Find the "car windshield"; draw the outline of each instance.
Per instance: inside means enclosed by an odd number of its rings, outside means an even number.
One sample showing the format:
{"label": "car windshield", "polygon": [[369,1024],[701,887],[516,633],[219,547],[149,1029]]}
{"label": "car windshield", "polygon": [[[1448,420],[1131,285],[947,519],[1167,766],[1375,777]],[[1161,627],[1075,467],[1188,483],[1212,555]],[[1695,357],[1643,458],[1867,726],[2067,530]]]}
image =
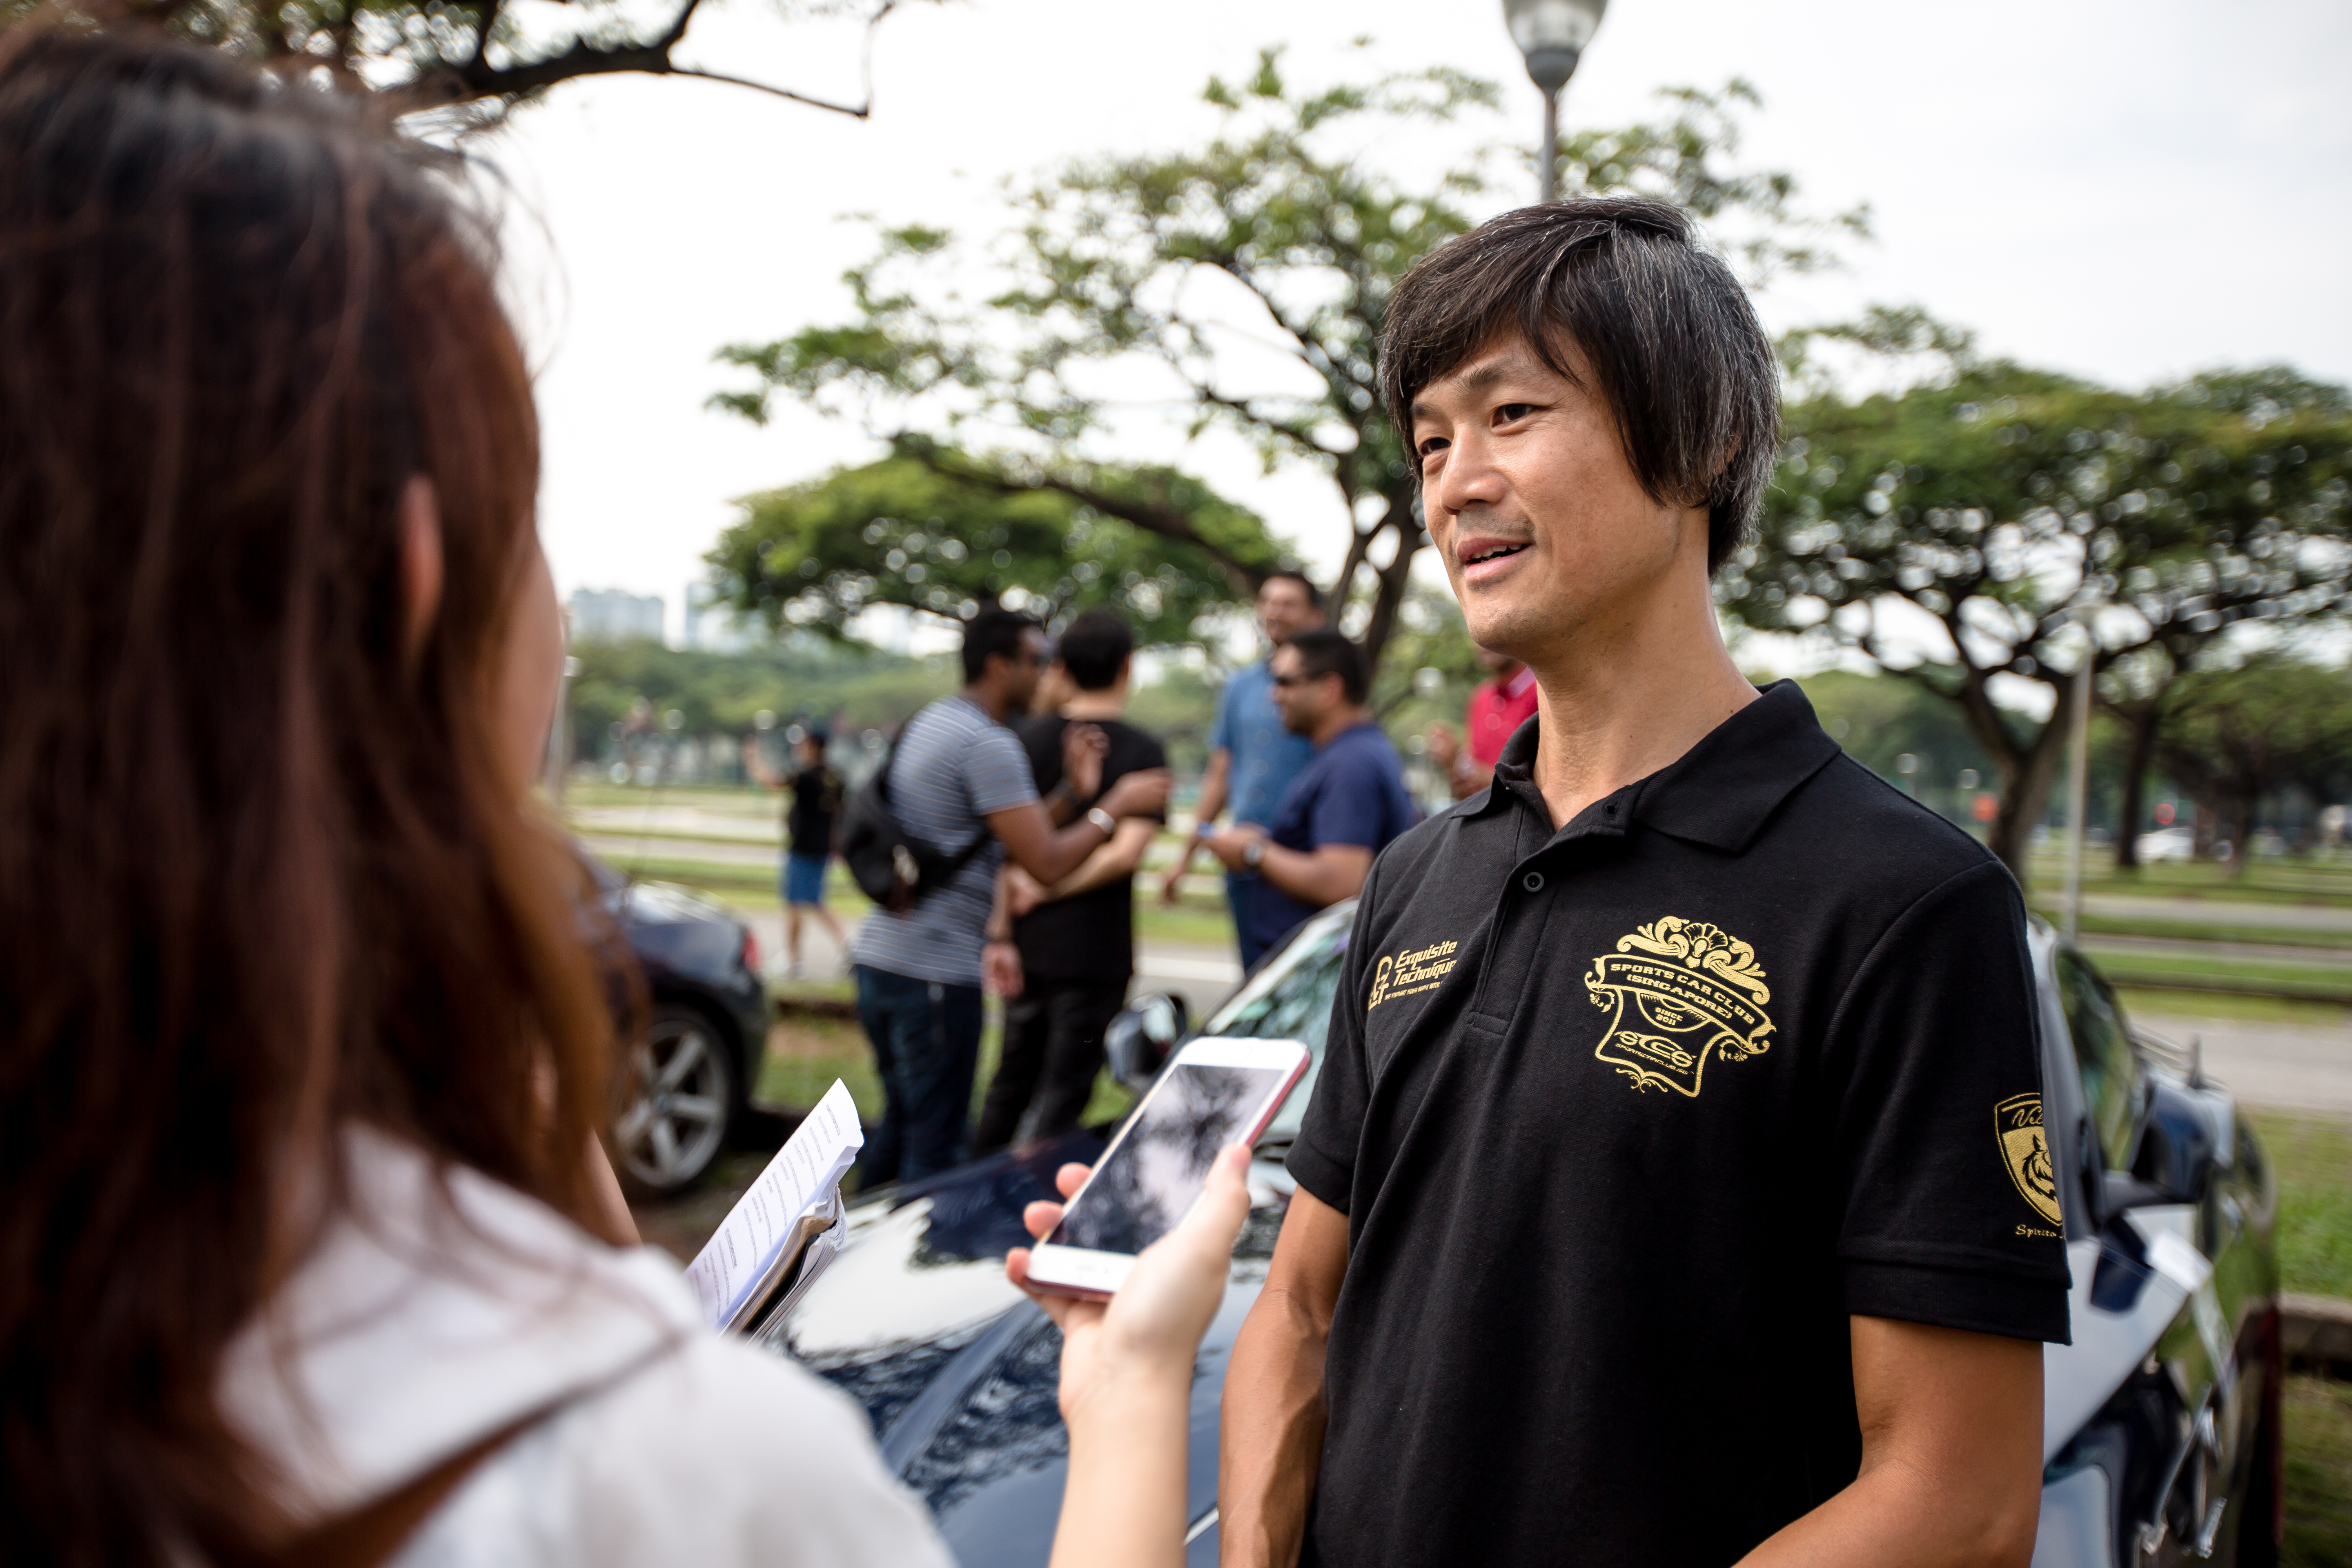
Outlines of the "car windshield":
{"label": "car windshield", "polygon": [[1328,1026],[1355,907],[1351,900],[1321,912],[1304,924],[1290,942],[1206,1021],[1202,1035],[1289,1039],[1303,1045],[1310,1052],[1310,1067],[1278,1111],[1261,1142],[1286,1142],[1297,1135],[1320,1067]]}

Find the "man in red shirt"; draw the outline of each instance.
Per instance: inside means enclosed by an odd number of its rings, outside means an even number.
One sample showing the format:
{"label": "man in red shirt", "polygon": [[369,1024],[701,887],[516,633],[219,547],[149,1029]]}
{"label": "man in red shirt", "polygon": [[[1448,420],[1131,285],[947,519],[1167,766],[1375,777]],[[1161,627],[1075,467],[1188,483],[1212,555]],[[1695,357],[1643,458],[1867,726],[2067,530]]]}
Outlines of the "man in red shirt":
{"label": "man in red shirt", "polygon": [[1433,723],[1427,737],[1428,755],[1447,776],[1454,799],[1465,799],[1486,788],[1504,746],[1515,731],[1537,711],[1538,699],[1534,671],[1515,658],[1481,649],[1477,654],[1481,664],[1494,673],[1471,696],[1466,711],[1467,753],[1448,725]]}

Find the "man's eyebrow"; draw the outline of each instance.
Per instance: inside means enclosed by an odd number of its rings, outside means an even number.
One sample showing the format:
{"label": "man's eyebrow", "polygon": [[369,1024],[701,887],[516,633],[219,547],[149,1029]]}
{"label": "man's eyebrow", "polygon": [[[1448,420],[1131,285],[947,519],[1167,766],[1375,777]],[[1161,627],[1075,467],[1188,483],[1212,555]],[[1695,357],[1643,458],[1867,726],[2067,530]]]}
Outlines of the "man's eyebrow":
{"label": "man's eyebrow", "polygon": [[[1523,353],[1512,352],[1486,360],[1465,371],[1438,379],[1454,383],[1466,393],[1475,394],[1487,390],[1496,384],[1517,375],[1540,374],[1540,363]],[[1433,407],[1423,398],[1416,398],[1409,406],[1409,416],[1415,421],[1434,413]]]}

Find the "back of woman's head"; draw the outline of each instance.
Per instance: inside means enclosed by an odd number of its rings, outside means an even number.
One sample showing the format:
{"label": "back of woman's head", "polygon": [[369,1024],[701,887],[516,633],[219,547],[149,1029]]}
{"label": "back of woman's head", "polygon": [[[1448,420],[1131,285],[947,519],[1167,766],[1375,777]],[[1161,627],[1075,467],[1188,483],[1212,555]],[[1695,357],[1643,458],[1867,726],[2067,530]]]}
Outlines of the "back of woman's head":
{"label": "back of woman's head", "polygon": [[[496,300],[486,233],[428,161],[335,95],[174,44],[55,32],[0,35],[0,1514],[26,1561],[154,1562],[166,1541],[223,1563],[249,1558],[274,1530],[268,1483],[220,1419],[214,1398],[220,1355],[340,1202],[333,1130],[363,1119],[589,1216],[581,1155],[604,1102],[605,1019],[557,839],[528,820],[498,715],[517,579],[535,563],[536,432],[525,363]],[[437,505],[442,586],[419,593],[408,494],[421,477]]]}

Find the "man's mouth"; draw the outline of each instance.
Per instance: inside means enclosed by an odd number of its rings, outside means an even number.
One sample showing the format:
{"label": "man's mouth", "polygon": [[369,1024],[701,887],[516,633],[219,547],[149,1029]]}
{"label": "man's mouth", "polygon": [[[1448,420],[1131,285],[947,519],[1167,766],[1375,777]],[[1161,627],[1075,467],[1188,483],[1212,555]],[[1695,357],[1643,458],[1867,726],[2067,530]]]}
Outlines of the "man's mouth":
{"label": "man's mouth", "polygon": [[1531,547],[1530,542],[1496,540],[1483,540],[1472,542],[1459,552],[1459,562],[1466,574],[1485,565],[1490,570],[1498,569],[1501,562],[1524,552]]}

